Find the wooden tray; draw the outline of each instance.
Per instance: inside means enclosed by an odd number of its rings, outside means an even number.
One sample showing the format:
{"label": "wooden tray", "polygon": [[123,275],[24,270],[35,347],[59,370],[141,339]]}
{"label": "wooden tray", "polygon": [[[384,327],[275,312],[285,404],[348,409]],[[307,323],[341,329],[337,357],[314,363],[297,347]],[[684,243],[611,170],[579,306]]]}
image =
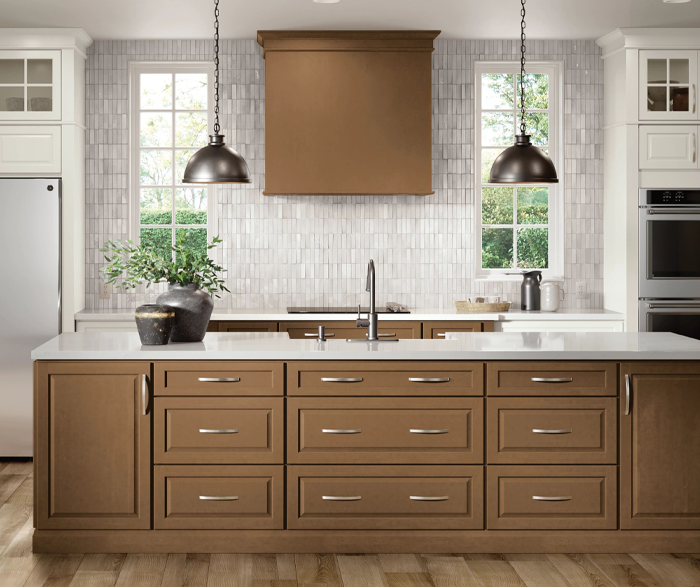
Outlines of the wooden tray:
{"label": "wooden tray", "polygon": [[484,303],[475,303],[463,301],[456,301],[455,304],[458,311],[477,313],[500,312],[508,312],[512,302]]}

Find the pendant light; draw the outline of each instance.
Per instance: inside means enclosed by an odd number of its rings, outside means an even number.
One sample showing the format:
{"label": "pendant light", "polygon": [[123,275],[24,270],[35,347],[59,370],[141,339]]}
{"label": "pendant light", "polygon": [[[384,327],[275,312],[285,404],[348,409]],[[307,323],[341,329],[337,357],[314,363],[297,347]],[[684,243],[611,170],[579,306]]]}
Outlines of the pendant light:
{"label": "pendant light", "polygon": [[220,134],[219,111],[219,0],[215,0],[215,30],[214,43],[215,82],[214,86],[215,94],[215,115],[214,134],[209,136],[209,141],[208,145],[198,150],[188,161],[182,183],[207,184],[234,183],[252,183],[247,163],[239,153],[224,143],[224,135]]}
{"label": "pendant light", "polygon": [[520,85],[520,107],[521,111],[520,132],[515,138],[515,144],[504,151],[495,159],[490,172],[489,183],[512,184],[531,183],[535,184],[546,183],[558,183],[557,173],[552,160],[540,149],[531,143],[530,136],[526,134],[525,107],[525,88],[524,84],[525,70],[525,6],[526,0],[521,0],[521,62]]}

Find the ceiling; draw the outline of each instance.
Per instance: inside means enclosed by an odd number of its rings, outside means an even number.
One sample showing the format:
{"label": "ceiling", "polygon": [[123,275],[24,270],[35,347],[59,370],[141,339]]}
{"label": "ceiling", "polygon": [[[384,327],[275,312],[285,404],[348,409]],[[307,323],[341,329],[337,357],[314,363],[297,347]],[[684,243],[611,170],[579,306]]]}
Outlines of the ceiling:
{"label": "ceiling", "polygon": [[[335,4],[317,4],[310,0],[220,0],[222,38],[255,38],[257,29],[442,29],[442,38],[514,38],[519,36],[520,0],[343,0]],[[0,27],[81,27],[95,39],[187,39],[210,38],[213,33],[213,0],[2,0]],[[666,4],[659,0],[527,0],[528,37],[543,39],[595,39],[619,27],[700,27],[700,0],[694,0],[686,4]]]}

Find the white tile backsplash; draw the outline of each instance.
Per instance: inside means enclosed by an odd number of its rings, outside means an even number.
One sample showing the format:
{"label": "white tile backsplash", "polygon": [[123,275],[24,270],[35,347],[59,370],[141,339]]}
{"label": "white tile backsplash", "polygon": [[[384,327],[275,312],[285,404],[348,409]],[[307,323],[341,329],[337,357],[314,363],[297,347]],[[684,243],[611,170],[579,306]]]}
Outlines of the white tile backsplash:
{"label": "white tile backsplash", "polygon": [[[518,41],[436,40],[433,64],[433,196],[309,197],[264,197],[264,66],[261,49],[254,40],[227,40],[221,42],[221,121],[226,140],[245,157],[254,180],[252,186],[218,186],[218,234],[225,240],[221,254],[230,293],[215,301],[218,308],[284,307],[290,305],[355,305],[368,302],[363,288],[367,261],[372,257],[377,265],[378,302],[395,301],[411,307],[433,308],[452,307],[453,302],[474,294],[499,294],[519,304],[519,284],[512,282],[478,282],[473,279],[474,123],[473,61],[519,59]],[[105,241],[129,238],[128,61],[213,60],[213,41],[171,41],[97,41],[89,48],[87,64],[86,199],[86,308],[131,308],[154,298],[163,286],[127,293],[114,289],[109,300],[99,299],[99,267],[104,264],[99,250]],[[564,61],[564,165],[559,171],[564,183],[565,245],[565,308],[598,308],[603,306],[603,63],[595,41],[528,41],[528,59]],[[585,281],[589,298],[575,300],[575,282]]]}

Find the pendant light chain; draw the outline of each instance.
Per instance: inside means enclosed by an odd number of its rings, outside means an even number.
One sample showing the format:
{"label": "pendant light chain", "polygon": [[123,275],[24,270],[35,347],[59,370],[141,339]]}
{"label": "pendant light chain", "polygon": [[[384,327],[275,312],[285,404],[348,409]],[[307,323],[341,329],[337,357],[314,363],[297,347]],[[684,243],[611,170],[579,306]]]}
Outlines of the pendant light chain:
{"label": "pendant light chain", "polygon": [[521,64],[520,87],[520,102],[521,112],[520,135],[526,135],[525,108],[525,88],[524,84],[525,70],[525,64],[526,60],[525,57],[526,49],[525,42],[526,38],[525,29],[526,26],[525,19],[526,10],[525,9],[526,0],[521,0]]}
{"label": "pendant light chain", "polygon": [[215,0],[215,9],[214,13],[215,17],[214,53],[215,57],[214,59],[215,67],[215,80],[214,84],[215,94],[215,102],[214,111],[215,115],[214,134],[218,136],[220,132],[219,115],[219,0]]}

